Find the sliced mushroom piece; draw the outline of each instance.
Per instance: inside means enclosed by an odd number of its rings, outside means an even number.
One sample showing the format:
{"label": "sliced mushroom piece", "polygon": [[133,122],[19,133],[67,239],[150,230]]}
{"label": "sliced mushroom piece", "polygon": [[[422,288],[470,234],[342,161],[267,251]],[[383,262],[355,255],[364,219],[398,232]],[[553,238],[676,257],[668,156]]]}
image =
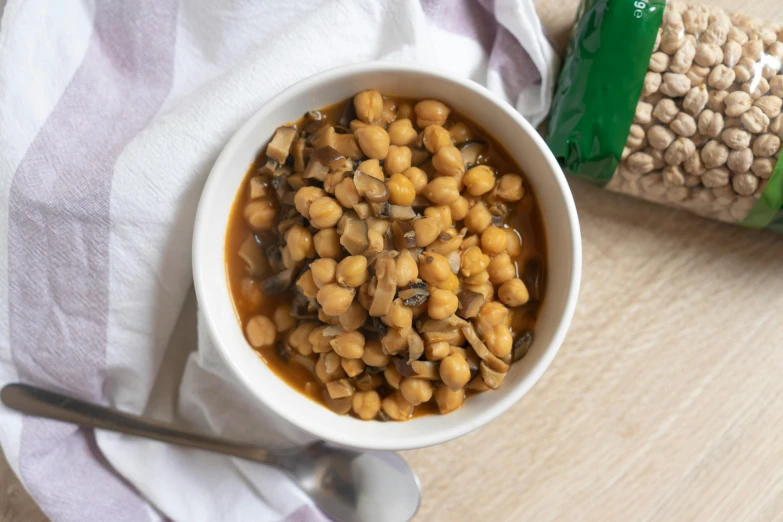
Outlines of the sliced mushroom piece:
{"label": "sliced mushroom piece", "polygon": [[411,206],[390,205],[390,214],[391,218],[398,220],[413,220],[417,215]]}
{"label": "sliced mushroom piece", "polygon": [[352,120],[356,119],[356,114],[354,104],[351,99],[344,104],[339,116],[338,120],[338,124],[345,127],[349,127]]}
{"label": "sliced mushroom piece", "polygon": [[273,178],[286,178],[294,172],[291,166],[285,165],[281,165],[275,170],[273,174],[272,173]]}
{"label": "sliced mushroom piece", "polygon": [[415,329],[411,328],[408,334],[408,351],[409,355],[408,362],[411,363],[417,360],[421,357],[424,352],[424,345],[423,341],[420,336]]}
{"label": "sliced mushroom piece", "polygon": [[432,204],[431,203],[426,197],[422,196],[416,196],[413,201],[411,205],[413,209],[420,208],[424,208],[428,207]]}
{"label": "sliced mushroom piece", "polygon": [[528,291],[531,302],[540,300],[542,275],[542,270],[543,266],[539,258],[534,258],[527,261],[524,267],[522,279]]}
{"label": "sliced mushroom piece", "polygon": [[468,142],[460,147],[463,163],[466,169],[478,163],[484,153],[486,148],[486,144],[482,142],[475,142]]}
{"label": "sliced mushroom piece", "polygon": [[387,314],[395,297],[397,283],[396,266],[394,259],[390,253],[386,252],[377,259],[375,266],[375,276],[378,282],[375,291],[369,313],[372,317],[381,317]]}
{"label": "sliced mushroom piece", "polygon": [[359,218],[355,212],[347,211],[343,215],[338,222],[337,231],[340,236],[340,244],[352,255],[360,255],[367,249],[368,245],[367,233],[368,229],[366,221]]}
{"label": "sliced mushroom piece", "polygon": [[263,250],[259,246],[252,234],[244,241],[238,250],[237,255],[245,262],[248,274],[254,277],[262,277],[269,267],[267,260],[263,254]]}
{"label": "sliced mushroom piece", "polygon": [[275,295],[282,294],[291,287],[293,281],[294,271],[293,269],[287,269],[264,280],[261,284],[262,290],[269,295]]}
{"label": "sliced mushroom piece", "polygon": [[302,355],[294,351],[291,355],[291,361],[302,366],[309,371],[315,376],[315,361],[311,358],[307,356]]}
{"label": "sliced mushroom piece", "polygon": [[325,389],[323,395],[325,405],[331,410],[336,413],[340,415],[345,415],[351,411],[352,405],[352,395],[350,396],[337,399],[332,399],[329,394]]}
{"label": "sliced mushroom piece", "polygon": [[453,274],[458,274],[461,266],[461,258],[460,254],[456,251],[451,251],[446,257],[449,264],[450,269]]}
{"label": "sliced mushroom piece", "polygon": [[299,173],[289,176],[286,180],[291,189],[295,192],[306,185],[303,174]]}
{"label": "sliced mushroom piece", "polygon": [[318,315],[317,316],[318,309],[316,300],[313,298],[309,298],[301,294],[297,294],[292,301],[291,310],[291,316],[297,319],[317,319]]}
{"label": "sliced mushroom piece", "polygon": [[329,172],[329,167],[319,161],[315,157],[311,157],[303,173],[303,177],[307,179],[315,179],[323,182]]}
{"label": "sliced mushroom piece", "polygon": [[417,283],[410,283],[405,290],[401,290],[398,295],[402,299],[404,304],[411,307],[419,306],[427,302],[429,295],[427,284],[422,282],[424,286],[423,288],[419,286],[411,286]]}
{"label": "sliced mushroom piece", "polygon": [[365,323],[362,328],[364,330],[371,333],[375,333],[382,337],[387,333],[388,329],[386,325],[382,323],[381,319],[378,317],[374,317],[370,316]]}
{"label": "sliced mushroom piece", "polygon": [[411,165],[417,167],[426,162],[430,158],[430,154],[425,148],[411,147]]}
{"label": "sliced mushroom piece", "polygon": [[379,218],[387,218],[391,217],[391,206],[388,201],[380,203],[370,203],[370,208],[373,216]]}
{"label": "sliced mushroom piece", "polygon": [[326,383],[326,387],[330,397],[333,399],[338,399],[351,396],[355,393],[353,387],[349,379],[345,378]]}
{"label": "sliced mushroom piece", "polygon": [[296,136],[296,127],[283,126],[282,127],[278,127],[271,141],[267,147],[266,152],[267,156],[282,164],[286,161],[292,144]]}
{"label": "sliced mushroom piece", "polygon": [[278,341],[275,345],[275,352],[278,357],[283,361],[287,363],[289,362],[293,354],[296,353],[293,349],[284,342]]}
{"label": "sliced mushroom piece", "polygon": [[334,138],[336,134],[334,127],[329,124],[318,131],[315,135],[314,139],[309,142],[315,149],[328,146],[333,148]]}
{"label": "sliced mushroom piece", "polygon": [[331,146],[323,146],[317,148],[314,152],[312,158],[323,164],[328,166],[331,171],[334,171],[341,167],[345,164],[347,157]]}
{"label": "sliced mushroom piece", "polygon": [[367,219],[371,216],[371,212],[370,205],[364,202],[362,203],[358,203],[352,206],[354,210],[360,219]]}
{"label": "sliced mushroom piece", "polygon": [[264,164],[259,170],[259,173],[265,175],[269,176],[273,175],[274,171],[278,168],[279,164],[277,161],[271,158],[267,158],[267,160]]}
{"label": "sliced mushroom piece", "polygon": [[508,371],[509,366],[489,351],[489,350],[484,343],[478,336],[473,325],[469,324],[461,329],[465,337],[476,353],[492,370],[504,373]]}
{"label": "sliced mushroom piece", "polygon": [[342,155],[353,160],[359,160],[364,156],[355,137],[351,132],[347,134],[335,134],[333,141],[333,147]]}
{"label": "sliced mushroom piece", "polygon": [[500,222],[502,225],[502,220],[508,213],[507,207],[505,203],[499,202],[493,202],[488,206],[488,210],[493,217],[493,225],[495,218],[501,218]]}
{"label": "sliced mushroom piece", "polygon": [[466,319],[472,318],[477,316],[481,306],[483,306],[485,299],[483,295],[479,293],[467,290],[462,290],[458,295],[458,308],[457,315]]}
{"label": "sliced mushroom piece", "polygon": [[361,171],[356,171],[353,178],[355,186],[359,195],[372,203],[385,203],[389,198],[390,192],[386,184],[382,181]]}
{"label": "sliced mushroom piece", "polygon": [[484,360],[480,364],[480,372],[481,378],[485,385],[490,388],[496,390],[502,385],[506,373],[493,370]]}
{"label": "sliced mushroom piece", "polygon": [[514,343],[512,351],[512,362],[515,362],[523,358],[528,352],[534,340],[534,333],[529,329],[524,329]]}
{"label": "sliced mushroom piece", "polygon": [[305,170],[306,164],[304,156],[305,140],[301,138],[296,138],[292,144],[290,151],[294,161],[293,168],[294,172],[301,173]]}
{"label": "sliced mushroom piece", "polygon": [[400,220],[395,220],[391,225],[392,234],[393,234],[395,248],[400,251],[416,247],[416,239],[415,232],[412,225],[406,221]]}
{"label": "sliced mushroom piece", "polygon": [[439,363],[432,361],[425,361],[417,360],[410,363],[410,365],[416,374],[417,377],[430,380],[439,380]]}
{"label": "sliced mushroom piece", "polygon": [[400,357],[393,357],[392,360],[397,371],[404,377],[413,377],[417,376],[417,374],[411,365],[404,358]]}
{"label": "sliced mushroom piece", "polygon": [[[382,368],[369,367],[361,374],[353,379],[357,389],[364,391],[368,391],[378,389],[385,381],[382,376],[377,373]],[[370,369],[375,371],[374,373],[366,371]]]}

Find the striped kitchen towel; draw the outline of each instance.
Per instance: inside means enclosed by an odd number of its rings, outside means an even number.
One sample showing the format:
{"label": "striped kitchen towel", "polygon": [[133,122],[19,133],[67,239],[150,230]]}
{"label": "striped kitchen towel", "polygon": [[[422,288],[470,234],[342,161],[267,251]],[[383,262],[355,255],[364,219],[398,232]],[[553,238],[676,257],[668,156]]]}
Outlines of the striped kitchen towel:
{"label": "striped kitchen towel", "polygon": [[[149,413],[202,430],[261,443],[302,442],[308,438],[256,409],[231,380],[207,338],[197,327],[192,299],[191,238],[196,204],[209,169],[232,132],[270,97],[302,78],[338,65],[375,59],[416,61],[437,66],[483,83],[514,105],[536,125],[548,109],[558,59],[544,37],[531,0],[189,0],[83,1],[0,0],[0,291],[0,384],[21,380],[139,413]],[[242,461],[20,415],[0,407],[0,443],[7,460],[44,512],[54,521],[142,521],[323,520],[323,516],[275,470]]]}

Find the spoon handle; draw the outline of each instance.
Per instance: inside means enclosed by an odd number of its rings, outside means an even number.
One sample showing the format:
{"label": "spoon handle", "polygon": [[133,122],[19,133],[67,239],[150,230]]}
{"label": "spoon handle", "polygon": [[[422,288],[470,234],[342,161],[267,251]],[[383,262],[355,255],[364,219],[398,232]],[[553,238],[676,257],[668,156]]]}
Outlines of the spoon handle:
{"label": "spoon handle", "polygon": [[0,400],[8,407],[23,413],[71,423],[83,426],[108,430],[234,456],[262,462],[269,462],[269,452],[260,448],[254,447],[175,428],[169,424],[122,412],[116,409],[91,403],[34,386],[20,383],[13,383],[5,386],[0,393]]}

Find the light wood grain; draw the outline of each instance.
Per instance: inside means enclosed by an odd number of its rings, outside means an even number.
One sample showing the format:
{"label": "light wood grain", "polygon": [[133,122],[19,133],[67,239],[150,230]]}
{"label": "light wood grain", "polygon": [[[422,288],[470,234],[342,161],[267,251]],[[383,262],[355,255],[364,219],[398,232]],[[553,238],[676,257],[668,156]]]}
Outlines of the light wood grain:
{"label": "light wood grain", "polygon": [[[539,383],[519,404],[488,426],[455,442],[403,454],[423,480],[424,500],[416,521],[721,521],[783,520],[783,276],[783,237],[721,224],[597,189],[575,181],[571,183],[580,216],[584,246],[583,283],[574,323],[558,357]],[[3,461],[0,465],[0,521],[36,521],[43,519]],[[548,37],[562,52],[574,17],[578,0],[536,1]],[[783,5],[777,0],[711,1],[726,8],[742,8],[747,14],[783,22]]]}

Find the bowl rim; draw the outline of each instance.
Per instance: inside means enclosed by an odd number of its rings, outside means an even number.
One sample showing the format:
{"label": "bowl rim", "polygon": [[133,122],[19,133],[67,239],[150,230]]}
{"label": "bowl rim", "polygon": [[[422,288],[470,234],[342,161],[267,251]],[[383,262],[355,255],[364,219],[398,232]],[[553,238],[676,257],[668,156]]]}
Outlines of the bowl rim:
{"label": "bowl rim", "polygon": [[[222,359],[251,395],[282,419],[303,431],[320,439],[357,448],[373,450],[404,450],[431,446],[463,436],[485,425],[505,412],[516,403],[537,383],[560,349],[573,317],[580,287],[582,262],[581,234],[576,208],[571,191],[561,168],[543,139],[529,122],[513,107],[482,85],[438,68],[407,62],[370,61],[335,67],[307,77],[286,88],[261,105],[233,134],[221,151],[211,169],[200,196],[194,226],[192,253],[193,278],[197,299],[211,339]],[[231,356],[221,342],[220,329],[213,314],[209,312],[211,306],[204,289],[208,276],[198,254],[203,250],[201,243],[208,227],[206,205],[214,199],[220,179],[218,174],[226,169],[230,160],[261,120],[269,107],[280,105],[299,97],[314,86],[354,75],[368,73],[411,73],[433,77],[454,84],[477,96],[481,96],[507,114],[532,140],[554,175],[559,195],[564,206],[572,256],[571,276],[567,286],[567,298],[550,343],[522,381],[492,404],[467,420],[456,425],[432,432],[422,433],[400,443],[381,443],[350,433],[342,433],[340,439],[336,440],[331,430],[322,430],[318,424],[302,422],[301,416],[282,405],[279,401],[272,400],[256,392],[249,376]]]}

